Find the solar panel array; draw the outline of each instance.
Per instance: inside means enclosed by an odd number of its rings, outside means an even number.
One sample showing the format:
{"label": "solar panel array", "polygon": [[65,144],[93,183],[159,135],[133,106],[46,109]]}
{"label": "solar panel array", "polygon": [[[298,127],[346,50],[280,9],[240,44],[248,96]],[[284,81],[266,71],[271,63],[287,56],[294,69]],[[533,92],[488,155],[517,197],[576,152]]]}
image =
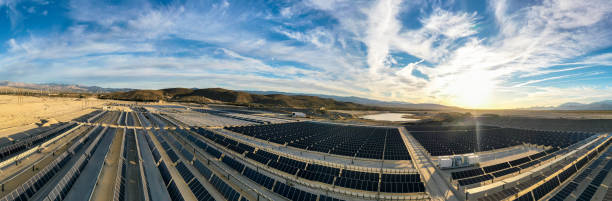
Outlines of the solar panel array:
{"label": "solar panel array", "polygon": [[[68,192],[71,188],[73,183],[87,163],[91,154],[95,149],[101,135],[101,127],[93,128],[90,127],[85,135],[71,145],[67,150],[67,151],[60,155],[45,167],[0,200],[26,200],[33,199],[39,191],[45,187],[54,178],[61,177],[55,187],[50,192],[38,199],[53,200],[57,198],[62,199]],[[76,160],[75,161],[67,172],[62,173],[62,169],[72,160]],[[86,145],[88,148],[83,150]]]}
{"label": "solar panel array", "polygon": [[[489,193],[484,197],[477,199],[480,201],[488,201],[501,200],[515,195],[523,190],[535,187],[534,189],[523,195],[515,199],[515,201],[522,200],[538,200],[546,196],[557,187],[566,181],[586,164],[594,158],[592,157],[585,157],[577,161],[579,157],[584,156],[589,151],[599,152],[599,151],[604,149],[599,149],[595,150],[594,148],[599,145],[603,147],[608,147],[612,141],[611,142],[609,137],[607,138],[597,140],[593,145],[587,147],[582,155],[572,156],[556,163],[538,173],[534,173],[530,175],[529,180],[518,183],[516,186],[506,186],[504,190],[494,193]],[[587,168],[564,188],[551,198],[551,200],[564,200],[577,186],[593,169]],[[540,185],[534,186],[544,180],[551,175],[555,174],[557,171],[559,174]],[[561,168],[568,166],[570,165],[568,168],[560,172]],[[610,167],[612,167],[612,163],[610,163]]]}
{"label": "solar panel array", "polygon": [[612,132],[612,120],[603,118],[599,119],[588,119],[560,118],[541,118],[535,119],[531,117],[507,116],[501,117],[478,117],[478,120],[482,123],[490,125],[498,125],[506,127],[512,127],[525,128],[539,130],[552,130],[590,132],[600,133],[605,132]]}
{"label": "solar panel array", "polygon": [[77,126],[77,124],[73,123],[72,124],[68,124],[60,126],[56,128],[43,133],[25,138],[15,142],[9,145],[3,146],[0,149],[0,159],[3,161],[22,152],[27,150],[32,147],[35,147],[54,137],[59,135]]}
{"label": "solar panel array", "polygon": [[[379,183],[384,187],[384,192],[393,193],[405,193],[424,192],[425,189],[420,177],[417,173],[405,174],[382,174],[382,181],[380,172],[362,172],[353,170],[343,169],[317,164],[313,164],[285,157],[260,149],[256,150],[248,145],[240,143],[202,128],[192,130],[202,136],[211,140],[222,146],[242,146],[255,151],[246,152],[245,156],[250,159],[257,162],[288,174],[297,176],[308,180],[326,183],[331,185],[353,189],[378,192],[379,188]],[[239,172],[245,169],[243,164],[234,159],[224,156],[222,160],[226,164]],[[187,133],[182,133],[183,136],[196,144],[207,144]],[[237,152],[242,155],[245,152]],[[249,175],[253,174],[249,171]]]}
{"label": "solar panel array", "polygon": [[[237,171],[252,181],[289,199],[304,200],[311,200],[313,195],[316,201],[316,195],[293,187],[283,187],[285,184],[255,170],[245,166],[240,162],[227,156],[223,156],[222,161],[233,169]],[[208,179],[215,179],[219,188],[226,189],[217,176],[210,171],[204,164],[197,160],[194,160],[194,165],[200,172],[205,177]],[[196,145],[196,146],[201,149],[212,148],[207,143],[195,137],[188,132],[178,131],[179,134]],[[263,152],[259,153],[271,158],[275,157],[278,161],[280,157],[274,154],[266,152],[268,154],[262,154]],[[241,146],[248,150],[254,150],[254,148],[248,145],[244,144]],[[225,190],[231,193],[225,193],[232,198],[233,198],[231,191]],[[227,146],[232,146],[228,141]],[[240,146],[240,144],[236,145],[234,146]]]}
{"label": "solar panel array", "polygon": [[[261,120],[261,119],[242,117],[244,116],[231,115],[231,113],[243,113],[246,111],[238,110],[218,110],[198,109],[194,109],[194,111],[198,111],[199,112],[213,114],[219,116],[236,119],[244,121],[256,123],[261,124],[266,124],[270,123],[269,121]],[[250,113],[247,110],[246,113]]]}
{"label": "solar panel array", "polygon": [[[602,146],[603,148],[598,149],[599,152],[603,152],[588,168],[576,177],[571,181],[549,200],[554,201],[561,201],[565,199],[574,192],[578,199],[579,200],[590,200],[594,194],[601,185],[603,181],[607,176],[612,168],[612,160],[608,160],[612,155],[612,149],[608,149],[604,152],[606,147]],[[594,176],[590,183],[586,183],[588,184],[586,189],[584,189],[582,193],[578,192],[575,192],[580,183],[584,182],[588,175]],[[569,177],[566,173],[563,177],[560,174],[559,179],[565,180]],[[593,175],[596,168],[601,170],[595,175]],[[575,173],[575,168],[574,170],[571,174]],[[607,161],[607,163],[603,164],[604,161]]]}
{"label": "solar panel array", "polygon": [[[221,179],[200,161],[192,158],[193,160],[193,167],[198,170],[203,177],[207,179],[206,182],[211,183],[227,200],[237,200],[242,197],[239,193]],[[198,200],[214,200],[210,194],[202,192],[200,191],[204,189],[200,180],[195,178],[194,173],[186,166],[192,166],[183,162],[178,155],[175,154],[171,159],[176,165],[175,167],[183,179],[190,187],[194,195],[199,195]],[[171,135],[163,131],[159,132],[155,130],[154,134],[163,147],[166,154],[173,153],[175,149],[180,149],[179,153],[181,153],[183,158],[184,159],[195,156],[188,151]],[[172,146],[168,145],[169,140]],[[221,154],[221,152],[214,152],[217,153]]]}
{"label": "solar panel array", "polygon": [[226,129],[249,136],[280,144],[286,144],[293,147],[308,150],[339,155],[362,158],[393,160],[410,160],[410,155],[403,142],[398,129],[394,128],[388,128],[357,126],[341,125],[310,122],[294,122],[290,123],[263,125],[232,127],[226,127]]}
{"label": "solar panel array", "polygon": [[[563,148],[592,136],[594,133],[576,132],[538,131],[521,129],[488,127],[477,129],[474,127],[461,127],[459,128],[453,127],[449,129],[442,127],[421,127],[407,126],[406,128],[432,156],[437,156],[461,154],[492,150],[519,145],[526,143],[531,144],[550,146],[559,148]],[[465,130],[456,130],[458,129],[467,129]]]}
{"label": "solar panel array", "polygon": [[480,168],[475,168],[461,171],[451,172],[451,177],[453,180],[457,180],[460,186],[463,186],[475,184],[512,174],[529,168],[536,164],[542,163],[550,158],[565,152],[557,152],[560,150],[557,148],[552,148],[547,150],[528,156],[508,162],[504,162]]}
{"label": "solar panel array", "polygon": [[[534,187],[535,188],[540,186],[533,186],[544,180],[551,175],[559,172],[557,176],[553,178],[559,181],[559,185],[561,184],[573,175],[592,159],[592,158],[585,157],[579,161],[578,158],[585,156],[588,151],[593,150],[596,146],[601,145],[604,147],[608,146],[610,143],[607,138],[600,138],[591,145],[587,146],[586,149],[580,151],[578,155],[572,155],[565,159],[557,162],[546,168],[541,171],[531,174],[528,180],[520,182],[515,186],[506,185],[503,191],[486,193],[487,195],[477,199],[480,201],[493,201],[502,200],[510,197],[511,198],[520,192],[520,191]],[[583,145],[588,142],[581,142],[571,146],[566,149],[562,149],[554,153],[562,152],[562,154],[569,152],[568,149],[572,150]],[[530,192],[515,199],[516,200],[534,200],[534,192]],[[582,181],[591,170],[587,168],[573,180]],[[536,193],[541,193],[546,192],[546,187],[542,187]],[[560,172],[562,168],[568,166],[570,167]],[[560,192],[569,191],[562,188]],[[603,150],[603,149],[600,148],[596,151]],[[541,157],[544,158],[549,155]],[[571,193],[572,189],[568,194]]]}
{"label": "solar panel array", "polygon": [[0,200],[28,200],[28,197],[32,196],[39,190],[45,186],[49,180],[55,176],[66,164],[73,156],[67,152],[65,152],[44,168],[15,190],[8,194]]}

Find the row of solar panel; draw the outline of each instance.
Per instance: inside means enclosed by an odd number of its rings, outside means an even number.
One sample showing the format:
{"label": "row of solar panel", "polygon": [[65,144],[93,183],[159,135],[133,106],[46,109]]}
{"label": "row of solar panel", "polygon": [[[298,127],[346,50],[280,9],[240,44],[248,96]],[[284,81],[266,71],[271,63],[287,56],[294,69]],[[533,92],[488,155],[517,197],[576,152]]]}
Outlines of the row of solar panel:
{"label": "row of solar panel", "polygon": [[[194,167],[207,179],[209,179],[208,183],[209,181],[227,200],[237,200],[240,198],[240,194],[222,180],[220,179],[198,160],[194,160]],[[196,178],[195,180],[193,174],[183,162],[178,162],[176,167],[186,183],[190,186],[191,190],[199,195],[198,200],[206,200],[213,199],[208,193],[204,193],[199,190],[202,185]],[[158,131],[156,136],[160,142],[167,143],[164,139],[165,137],[174,144],[176,148],[180,147],[183,151],[180,152],[184,157],[193,159],[194,155],[188,151],[184,149],[182,145],[171,135],[170,135],[165,132],[160,133],[165,133],[163,137]],[[174,153],[173,148],[168,145],[165,149],[166,153]],[[174,156],[170,157],[173,163],[178,161],[178,155],[174,154]],[[206,147],[209,149],[215,149],[210,147]],[[190,184],[195,182],[197,184]]]}
{"label": "row of solar panel", "polygon": [[[98,133],[93,135],[96,135],[94,140],[84,152],[82,156],[77,161],[64,177],[59,181],[53,190],[45,197],[44,201],[56,201],[63,200],[66,196],[74,184],[81,173],[88,163],[93,152],[99,147],[101,138],[108,132],[101,132],[106,130],[99,127],[101,131],[93,131]],[[117,130],[111,128],[110,131],[113,132]]]}
{"label": "row of solar panel", "polygon": [[451,173],[451,178],[454,180],[458,180],[459,185],[463,186],[478,183],[496,178],[502,177],[511,174],[515,173],[547,160],[556,155],[559,150],[558,148],[552,148],[526,157],[515,160],[508,162],[504,162],[488,166],[481,168],[470,169]]}
{"label": "row of solar panel", "polygon": [[214,200],[213,196],[205,189],[201,182],[197,179],[195,179],[195,177],[189,168],[186,166],[181,162],[179,162],[176,167],[179,173],[184,180],[188,185],[192,192],[199,201],[210,200]]}
{"label": "row of solar panel", "polygon": [[[368,191],[379,191],[379,173],[374,173],[345,170],[341,171],[337,168],[314,164],[308,164],[304,162],[277,155],[263,150],[258,150],[255,152],[247,152],[246,156],[258,162],[289,174],[310,180],[317,181],[337,186]],[[396,193],[425,192],[425,188],[418,174],[384,174],[381,181],[384,188],[383,192]],[[199,134],[216,142],[230,139],[200,128],[195,130]],[[231,158],[226,156],[221,160],[226,164],[241,173],[245,166]],[[405,182],[408,184],[398,184],[398,182]],[[189,139],[198,141],[200,139],[190,138]],[[244,144],[242,146],[249,146]]]}
{"label": "row of solar panel", "polygon": [[81,122],[89,123],[88,120],[94,120],[94,116],[95,117],[99,118],[100,115],[106,112],[105,110],[94,110],[96,111],[91,112],[74,119],[74,121]]}
{"label": "row of solar panel", "polygon": [[[557,170],[568,165],[572,163],[577,156],[571,156],[565,160],[559,162],[541,172],[533,174],[530,177],[527,181],[523,181],[515,186],[507,186],[504,190],[497,192],[489,193],[485,196],[477,199],[480,201],[491,201],[502,200],[509,197],[515,195],[521,191],[527,189],[543,180],[545,180],[546,176],[554,174]],[[570,168],[563,172],[559,174],[559,179],[564,180],[571,176],[573,169],[575,173],[576,168]],[[531,195],[522,197],[522,199],[532,198]],[[563,152],[565,151],[563,150],[555,153]],[[571,146],[576,146],[575,144]],[[545,156],[544,158],[549,156]]]}
{"label": "row of solar panel", "polygon": [[[194,109],[194,111],[212,114],[225,117],[232,118],[245,121],[257,123],[262,124],[266,124],[270,123],[270,122],[252,118],[248,118],[239,116],[231,115],[227,114],[229,111],[228,112],[219,110],[215,110],[199,109]],[[230,111],[233,112],[237,112],[235,111]]]}
{"label": "row of solar panel", "polygon": [[80,173],[85,167],[89,159],[84,155],[83,155],[60,181],[56,185],[54,189],[45,197],[44,201],[59,201],[64,199],[80,174]]}
{"label": "row of solar panel", "polygon": [[302,149],[345,156],[376,159],[395,160],[410,160],[410,155],[405,146],[398,129],[394,128],[383,128],[359,126],[351,126],[310,122],[293,122],[291,123],[274,124],[236,127],[226,127],[226,129],[249,136]]}
{"label": "row of solar panel", "polygon": [[35,147],[50,139],[71,129],[78,125],[74,122],[73,124],[69,124],[50,131],[45,132],[16,142],[13,144],[6,146],[0,148],[0,159],[3,161],[9,158],[25,151],[32,147]]}
{"label": "row of solar panel", "polygon": [[[157,168],[163,180],[171,200],[176,201],[183,201],[184,199],[177,187],[175,182],[174,182],[166,164],[161,158],[159,151],[151,139],[150,135],[145,135],[145,137],[153,154],[153,159],[155,159],[155,162],[158,163]],[[151,130],[155,136],[159,136],[161,131],[155,130]],[[163,139],[158,137],[158,141],[162,142]]]}
{"label": "row of solar panel", "polygon": [[[290,192],[280,191],[277,189],[286,184],[277,182],[273,179],[250,168],[232,158],[231,158],[226,155],[222,158],[222,162],[226,164],[246,177],[268,189],[280,194],[281,195],[290,199],[297,200],[311,200],[305,198],[314,198],[316,201],[317,196],[313,194],[303,191],[299,189],[295,188]],[[194,161],[194,165],[207,179],[211,176],[211,171],[200,162],[197,160]],[[196,146],[200,147],[207,144],[185,132],[179,132],[188,139],[195,142]],[[211,181],[215,180],[223,187],[222,181],[218,179],[216,175],[212,174],[212,178]],[[274,157],[275,154],[269,153],[264,155],[268,157]],[[232,195],[232,193],[228,193],[226,194]],[[210,148],[212,146],[206,146]],[[275,158],[278,158],[277,154]],[[299,196],[302,195],[306,197]],[[309,196],[305,196],[306,195],[311,195]],[[295,195],[296,197],[292,197]]]}
{"label": "row of solar panel", "polygon": [[44,168],[35,175],[25,182],[15,190],[11,192],[1,199],[2,200],[10,201],[11,200],[28,200],[28,197],[32,196],[45,185],[46,185],[49,180],[55,176],[57,172],[61,170],[70,159],[71,159],[72,155],[66,152],[65,152]]}
{"label": "row of solar panel", "polygon": [[[578,200],[590,200],[594,195],[597,190],[601,185],[603,181],[607,176],[612,168],[612,161],[607,158],[610,154],[612,151],[612,149],[608,149],[608,151],[601,155],[596,162],[601,162],[605,160],[608,161],[601,169],[598,174],[594,177],[588,187],[579,195]],[[598,167],[598,164],[594,165]],[[604,150],[598,149],[599,150],[603,151]]]}
{"label": "row of solar panel", "polygon": [[[440,126],[440,130],[429,130],[425,132],[421,131],[410,131],[410,134],[417,139],[422,146],[433,156],[451,155],[493,150],[508,147],[524,144],[524,143],[542,145],[563,148],[594,135],[593,133],[572,133],[549,131],[540,131],[509,128],[496,128],[480,129],[477,136],[476,129],[462,130],[447,130]],[[406,128],[410,130],[411,126]]]}
{"label": "row of solar panel", "polygon": [[[75,152],[79,151],[82,146],[91,142],[83,139],[91,138],[101,133],[90,132],[74,143],[68,150],[73,150],[71,151],[67,151],[62,154],[43,169],[37,173],[27,181],[22,184],[15,190],[6,195],[2,200],[27,200],[33,196],[42,188],[67,164],[69,160],[75,157]],[[74,171],[73,169],[82,170],[87,161],[87,157],[92,153],[84,153],[73,166],[74,167],[66,174],[62,180],[63,181],[74,176],[70,174]],[[69,190],[68,184],[61,186],[62,190]]]}
{"label": "row of solar panel", "polygon": [[42,135],[49,133],[54,132],[57,130],[69,125],[71,123],[55,123],[57,124],[52,124],[48,126],[40,127],[35,128],[24,131],[17,133],[0,137],[0,147],[6,147],[10,145],[15,144],[20,141],[25,140],[26,140],[35,136]]}
{"label": "row of solar panel", "polygon": [[[597,155],[599,149],[595,151],[593,146],[589,146],[590,150],[594,151],[588,154],[589,157],[585,157],[578,162],[573,166],[565,170],[554,178],[553,178],[541,185],[536,187],[535,189],[523,195],[514,201],[525,200],[539,200],[545,196],[562,183],[574,174],[584,166],[588,162],[595,158],[592,153],[596,153],[594,154]],[[564,189],[556,195],[552,197],[555,199],[559,199],[566,193],[560,193],[570,189]],[[611,142],[609,137],[601,146],[609,146]],[[570,183],[580,183],[575,181],[577,179],[582,180],[577,177],[574,181],[570,182]],[[585,197],[590,195],[588,192]],[[584,171],[581,175],[585,173]],[[598,143],[594,145],[598,145]],[[592,168],[588,168],[588,170]],[[581,200],[580,198],[577,200]]]}
{"label": "row of solar panel", "polygon": [[[609,156],[612,151],[612,149],[610,149],[603,154],[586,169],[582,173],[575,177],[573,181],[569,182],[567,185],[551,198],[551,200],[556,201],[561,201],[568,197],[578,186],[578,184],[582,182],[602,161],[606,160],[606,156]],[[610,144],[610,140],[603,145],[607,145],[599,147],[597,152],[602,152]],[[576,167],[581,167],[586,164],[587,160],[582,160],[576,163]],[[592,195],[583,192],[580,196],[584,198]],[[607,162],[609,163],[605,165],[609,168],[612,168],[612,162]],[[606,170],[606,167],[602,168]]]}
{"label": "row of solar panel", "polygon": [[148,118],[145,117],[142,112],[135,112],[135,113],[140,121],[141,126],[144,127],[150,127],[151,125],[151,124],[148,119]]}
{"label": "row of solar panel", "polygon": [[147,112],[143,114],[147,117],[146,118],[151,122],[151,125],[153,125],[159,128],[163,128],[166,127],[166,123],[162,120],[156,116],[156,114],[151,113]]}

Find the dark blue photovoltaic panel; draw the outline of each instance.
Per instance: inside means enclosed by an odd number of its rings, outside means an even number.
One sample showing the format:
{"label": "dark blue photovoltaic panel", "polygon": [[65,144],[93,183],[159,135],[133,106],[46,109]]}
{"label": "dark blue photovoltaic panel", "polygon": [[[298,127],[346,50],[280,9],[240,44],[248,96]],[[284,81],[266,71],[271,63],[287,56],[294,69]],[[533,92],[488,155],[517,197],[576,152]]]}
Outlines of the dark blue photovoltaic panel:
{"label": "dark blue photovoltaic panel", "polygon": [[168,184],[172,178],[169,171],[168,171],[167,167],[163,161],[159,164],[158,168],[161,174],[162,178],[163,179],[165,184],[168,185]]}
{"label": "dark blue photovoltaic panel", "polygon": [[170,149],[170,150],[165,151],[167,152],[167,154],[171,160],[173,162],[174,162],[178,161],[179,157],[178,156],[174,151]]}
{"label": "dark blue photovoltaic panel", "polygon": [[228,185],[222,180],[215,175],[213,175],[210,183],[228,200],[231,201],[236,201],[239,199],[240,195],[239,193],[235,191],[232,187]]}
{"label": "dark blue photovoltaic panel", "polygon": [[208,146],[206,150],[206,152],[217,158],[220,158],[222,153],[216,149],[210,146]]}
{"label": "dark blue photovoltaic panel", "polygon": [[189,187],[194,194],[198,201],[213,201],[215,200],[210,194],[203,186],[199,181],[195,180],[190,183],[189,182]]}
{"label": "dark blue photovoltaic panel", "polygon": [[176,185],[173,180],[167,188],[169,193],[172,200],[173,201],[184,201],[184,199],[181,194]]}
{"label": "dark blue photovoltaic panel", "polygon": [[[377,159],[392,160],[410,160],[410,155],[397,128],[389,128],[343,125],[331,124],[316,122],[292,122],[290,123],[274,124],[248,126],[226,127],[225,129],[264,140],[301,149],[346,156]],[[203,136],[211,138],[220,138],[212,136],[208,131],[199,130]],[[231,143],[230,139],[227,144]],[[225,142],[217,142],[221,144]]]}
{"label": "dark blue photovoltaic panel", "polygon": [[274,192],[275,192],[291,200],[317,201],[317,195],[297,189],[280,182],[276,182],[278,183],[274,186]]}
{"label": "dark blue photovoltaic panel", "polygon": [[209,168],[208,168],[198,160],[195,160],[194,162],[194,166],[206,179],[210,179],[212,173]]}
{"label": "dark blue photovoltaic panel", "polygon": [[179,162],[176,167],[179,173],[183,178],[186,183],[189,183],[194,177],[194,176],[188,168],[181,162]]}
{"label": "dark blue photovoltaic panel", "polygon": [[267,176],[257,172],[252,169],[247,167],[244,171],[243,174],[245,176],[255,182],[271,190],[273,185],[274,185],[275,180]]}
{"label": "dark blue photovoltaic panel", "polygon": [[224,156],[222,160],[222,162],[226,164],[232,168],[233,169],[241,173],[244,168],[244,165],[241,163],[227,156]]}
{"label": "dark blue photovoltaic panel", "polygon": [[[417,125],[415,126],[406,126],[406,128],[413,137],[433,156],[438,156],[462,154],[499,149],[524,144],[524,143],[542,145],[555,147],[545,152],[539,153],[529,156],[529,160],[535,160],[554,152],[559,148],[564,148],[594,135],[594,133],[580,132],[547,131],[510,128],[505,128],[489,126],[480,126],[478,130],[475,126],[429,126]],[[524,159],[518,161],[514,161],[512,165],[516,166],[528,162]],[[494,172],[484,170],[488,173]]]}

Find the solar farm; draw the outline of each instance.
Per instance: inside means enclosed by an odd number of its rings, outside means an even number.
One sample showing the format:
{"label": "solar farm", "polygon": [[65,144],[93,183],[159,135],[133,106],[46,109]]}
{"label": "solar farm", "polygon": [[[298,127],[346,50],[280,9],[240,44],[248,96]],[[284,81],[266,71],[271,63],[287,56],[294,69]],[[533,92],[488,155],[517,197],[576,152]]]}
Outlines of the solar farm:
{"label": "solar farm", "polygon": [[192,108],[188,106],[152,105],[121,105],[120,109],[103,107],[72,120],[21,132],[0,138],[0,181],[2,188],[0,200],[75,200],[179,201],[184,200],[301,200],[324,201],[351,200],[556,200],[612,200],[612,190],[608,189],[612,183],[612,164],[611,135],[605,132],[505,127],[499,124],[471,126],[368,125],[355,123],[321,121],[310,119],[284,117],[273,112],[253,111],[245,109]]}

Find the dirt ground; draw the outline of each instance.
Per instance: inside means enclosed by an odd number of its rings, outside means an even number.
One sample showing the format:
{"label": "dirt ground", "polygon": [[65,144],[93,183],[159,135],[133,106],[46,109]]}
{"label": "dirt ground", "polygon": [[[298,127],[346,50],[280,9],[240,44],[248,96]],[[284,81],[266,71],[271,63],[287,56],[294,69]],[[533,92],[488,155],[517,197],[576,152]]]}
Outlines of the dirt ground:
{"label": "dirt ground", "polygon": [[[93,98],[69,98],[26,96],[0,95],[0,137],[20,132],[41,126],[45,126],[49,124],[60,122],[66,122],[92,112],[97,109],[101,109],[103,105],[108,105],[111,103],[117,103],[126,104],[132,102],[108,100],[104,100]],[[109,107],[114,110],[131,111],[128,107],[118,106]]]}
{"label": "dirt ground", "polygon": [[117,170],[119,160],[120,158],[123,133],[123,129],[119,129],[114,137],[112,144],[100,174],[97,185],[92,193],[92,200],[97,201],[101,201],[112,200],[114,195],[113,190],[118,169]]}
{"label": "dirt ground", "polygon": [[46,122],[52,123],[58,121],[68,121],[93,111],[92,107],[99,107],[107,101],[95,99],[59,98],[24,96],[0,95],[0,134],[5,133],[12,133],[19,132],[21,129],[26,130],[37,126]]}

